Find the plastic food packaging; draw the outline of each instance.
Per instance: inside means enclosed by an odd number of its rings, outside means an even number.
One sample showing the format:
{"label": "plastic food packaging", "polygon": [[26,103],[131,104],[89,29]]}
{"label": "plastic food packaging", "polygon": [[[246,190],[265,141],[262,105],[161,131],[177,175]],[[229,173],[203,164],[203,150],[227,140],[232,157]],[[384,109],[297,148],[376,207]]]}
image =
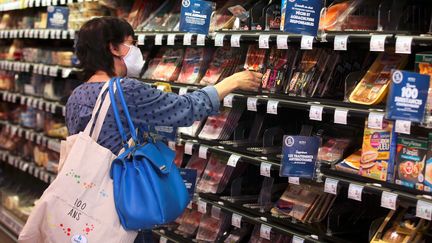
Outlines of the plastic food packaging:
{"label": "plastic food packaging", "polygon": [[181,69],[181,66],[184,55],[184,49],[178,49],[166,48],[163,55],[161,60],[158,64],[156,68],[154,70],[151,76],[151,79],[167,81],[173,81],[177,80],[179,74]]}
{"label": "plastic food packaging", "polygon": [[222,192],[225,188],[226,184],[229,181],[225,178],[230,176],[227,169],[227,164],[228,158],[227,156],[212,154],[209,159],[205,169],[202,176],[197,185],[197,191],[204,193],[213,193],[213,194]]}
{"label": "plastic food packaging", "polygon": [[185,52],[184,60],[183,61],[181,70],[177,81],[176,82],[180,83],[193,84],[198,83],[201,78],[206,68],[208,62],[209,50],[204,48],[187,48]]}
{"label": "plastic food packaging", "polygon": [[177,231],[181,234],[185,236],[186,237],[192,237],[196,232],[200,224],[201,219],[203,215],[199,212],[195,210],[186,209],[184,217],[183,216]]}
{"label": "plastic food packaging", "polygon": [[189,127],[180,127],[178,130],[179,133],[193,137],[196,137],[201,128],[204,123],[204,121],[196,121]]}
{"label": "plastic food packaging", "polygon": [[220,81],[225,77],[229,76],[234,72],[234,68],[240,63],[240,51],[233,48],[227,47],[219,47],[215,52],[207,70],[203,78],[201,79],[200,84],[204,85],[215,84]]}
{"label": "plastic food packaging", "polygon": [[346,139],[331,138],[321,147],[319,148],[318,155],[318,160],[332,163],[336,162],[342,158],[345,151],[350,144],[352,140]]}
{"label": "plastic food packaging", "polygon": [[416,55],[416,70],[421,74],[425,74],[430,76],[431,78],[430,84],[428,92],[428,96],[425,111],[425,117],[423,123],[424,126],[431,128],[432,126],[432,53],[419,53],[417,54]]}
{"label": "plastic food packaging", "polygon": [[273,92],[278,91],[283,87],[285,81],[286,75],[287,63],[288,65],[290,54],[296,49],[290,50],[280,50],[274,47],[270,51],[270,53],[267,64],[267,68],[263,76],[262,81],[262,88]]}
{"label": "plastic food packaging", "polygon": [[36,109],[35,109],[31,107],[27,107],[27,109],[20,114],[20,122],[21,126],[28,128],[35,128],[36,126]]}
{"label": "plastic food packaging", "polygon": [[200,241],[215,242],[221,237],[224,232],[224,230],[228,225],[227,215],[223,212],[220,211],[220,209],[213,207],[210,214],[204,214],[201,218],[196,239]]}
{"label": "plastic food packaging", "polygon": [[55,116],[50,114],[46,114],[44,132],[47,136],[56,138],[65,139],[68,135],[68,131],[66,126],[64,122],[64,119],[56,117]]}
{"label": "plastic food packaging", "polygon": [[335,166],[336,170],[338,170],[354,174],[359,174],[360,165],[361,161],[361,149],[357,151],[349,156],[339,163],[338,162]]}
{"label": "plastic food packaging", "polygon": [[41,167],[46,167],[49,161],[48,154],[48,152],[46,148],[38,145],[34,147],[34,161],[36,164],[37,165]]}
{"label": "plastic food packaging", "polygon": [[247,70],[258,72],[262,72],[265,66],[266,50],[267,49],[262,49],[258,48],[258,45],[249,45],[245,63],[244,65],[244,69]]}
{"label": "plastic food packaging", "polygon": [[367,105],[372,105],[380,103],[386,96],[388,90],[388,86],[391,80],[391,69],[402,69],[405,65],[407,61],[407,55],[396,54],[388,52],[380,53],[380,54],[360,82],[359,82],[354,90],[349,97],[349,101],[353,103],[357,103]]}
{"label": "plastic food packaging", "polygon": [[193,153],[193,154],[188,162],[186,166],[186,168],[190,169],[194,169],[197,170],[197,180],[200,180],[198,179],[202,177],[201,176],[207,164],[207,160],[205,159],[199,158],[199,156],[197,152],[195,153]]}

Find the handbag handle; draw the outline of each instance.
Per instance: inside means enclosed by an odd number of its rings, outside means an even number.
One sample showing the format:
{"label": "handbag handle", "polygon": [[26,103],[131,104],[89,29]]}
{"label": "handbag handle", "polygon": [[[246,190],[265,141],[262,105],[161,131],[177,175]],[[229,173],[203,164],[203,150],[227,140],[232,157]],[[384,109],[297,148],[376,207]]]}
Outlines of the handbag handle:
{"label": "handbag handle", "polygon": [[123,112],[126,118],[133,141],[137,144],[137,136],[136,131],[130,116],[124,97],[120,82],[120,78],[112,78],[109,83],[109,93],[111,101],[111,105],[113,109],[114,117],[121,136],[124,148],[128,148],[128,140],[123,126],[121,121],[119,112],[114,91],[114,82],[115,82],[117,90],[118,95],[119,93],[120,102],[123,108]]}

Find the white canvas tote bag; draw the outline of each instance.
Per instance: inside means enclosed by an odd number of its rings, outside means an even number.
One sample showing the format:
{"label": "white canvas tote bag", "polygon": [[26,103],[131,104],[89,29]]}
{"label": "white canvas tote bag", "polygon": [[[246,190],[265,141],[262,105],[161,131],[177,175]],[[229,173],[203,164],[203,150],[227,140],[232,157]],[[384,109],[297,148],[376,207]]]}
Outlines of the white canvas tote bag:
{"label": "white canvas tote bag", "polygon": [[[113,183],[109,174],[111,163],[116,156],[109,150],[96,143],[111,102],[107,94],[102,102],[102,95],[108,88],[108,81],[103,87],[96,102],[91,119],[84,132],[69,137],[61,143],[60,168],[58,175],[51,185],[47,188],[33,210],[19,237],[19,243],[110,243],[126,243],[133,242],[138,232],[124,230],[120,223],[114,204],[113,189]],[[91,128],[94,123],[94,128],[91,133]],[[100,106],[99,115],[97,112]]]}

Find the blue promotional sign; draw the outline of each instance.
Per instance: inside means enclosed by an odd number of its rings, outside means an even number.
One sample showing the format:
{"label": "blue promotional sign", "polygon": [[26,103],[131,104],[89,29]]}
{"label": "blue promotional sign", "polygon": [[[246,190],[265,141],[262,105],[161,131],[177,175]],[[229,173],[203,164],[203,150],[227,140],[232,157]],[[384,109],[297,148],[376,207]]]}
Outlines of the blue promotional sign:
{"label": "blue promotional sign", "polygon": [[210,23],[212,13],[215,8],[215,4],[211,2],[207,1],[197,0],[182,0],[181,14],[180,25],[180,31],[192,33],[208,35]]}
{"label": "blue promotional sign", "polygon": [[430,81],[430,76],[412,72],[397,70],[393,70],[391,79],[392,80],[387,102],[387,118],[397,120],[406,120],[416,122],[422,122],[424,115]]}
{"label": "blue promotional sign", "polygon": [[316,161],[319,147],[320,145],[320,137],[298,136],[284,136],[283,153],[282,166],[280,172],[280,176],[287,177],[292,177],[313,178],[315,174]]}
{"label": "blue promotional sign", "polygon": [[69,11],[68,7],[50,6],[47,9],[48,13],[48,17],[47,26],[48,29],[68,29],[68,25]]}
{"label": "blue promotional sign", "polygon": [[182,177],[187,189],[191,199],[193,196],[195,191],[197,176],[197,170],[193,169],[180,168],[179,170],[180,174]]}
{"label": "blue promotional sign", "polygon": [[287,32],[295,34],[299,34],[312,36],[316,36],[318,31],[320,14],[322,8],[323,2],[322,0],[282,0],[281,30]]}

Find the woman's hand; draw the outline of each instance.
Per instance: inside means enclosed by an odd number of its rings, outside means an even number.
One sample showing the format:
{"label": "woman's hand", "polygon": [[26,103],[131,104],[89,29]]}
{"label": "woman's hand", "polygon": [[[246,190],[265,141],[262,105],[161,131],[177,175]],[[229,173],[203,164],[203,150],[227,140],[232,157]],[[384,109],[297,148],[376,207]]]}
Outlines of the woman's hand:
{"label": "woman's hand", "polygon": [[237,89],[248,91],[257,91],[260,86],[262,77],[263,76],[261,73],[249,71],[243,71],[234,74],[226,78],[214,86],[219,94],[219,97],[222,101],[226,95]]}

